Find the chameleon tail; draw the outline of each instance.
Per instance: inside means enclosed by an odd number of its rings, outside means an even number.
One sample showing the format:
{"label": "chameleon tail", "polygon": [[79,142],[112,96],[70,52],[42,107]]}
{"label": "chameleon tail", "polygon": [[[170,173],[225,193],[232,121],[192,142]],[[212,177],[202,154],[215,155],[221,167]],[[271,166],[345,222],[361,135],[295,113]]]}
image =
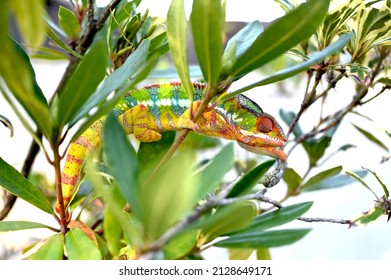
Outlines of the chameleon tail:
{"label": "chameleon tail", "polygon": [[[79,179],[82,167],[84,163],[87,156],[95,149],[100,146],[102,140],[101,133],[102,135],[103,119],[96,122],[79,137],[76,141],[71,144],[67,155],[65,164],[62,176],[62,189],[63,197],[64,207],[66,210],[75,192]],[[59,202],[57,199],[56,206],[56,210],[59,214]]]}

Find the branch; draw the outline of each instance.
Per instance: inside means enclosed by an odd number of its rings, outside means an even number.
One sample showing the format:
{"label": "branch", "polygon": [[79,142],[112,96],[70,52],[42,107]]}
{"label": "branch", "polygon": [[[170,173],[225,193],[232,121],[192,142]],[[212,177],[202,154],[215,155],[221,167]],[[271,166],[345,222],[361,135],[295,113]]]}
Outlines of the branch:
{"label": "branch", "polygon": [[327,218],[320,218],[316,217],[312,218],[308,217],[301,217],[297,219],[304,222],[312,223],[313,222],[324,222],[331,223],[344,224],[348,224],[350,227],[354,225],[354,223],[350,220],[339,219]]}

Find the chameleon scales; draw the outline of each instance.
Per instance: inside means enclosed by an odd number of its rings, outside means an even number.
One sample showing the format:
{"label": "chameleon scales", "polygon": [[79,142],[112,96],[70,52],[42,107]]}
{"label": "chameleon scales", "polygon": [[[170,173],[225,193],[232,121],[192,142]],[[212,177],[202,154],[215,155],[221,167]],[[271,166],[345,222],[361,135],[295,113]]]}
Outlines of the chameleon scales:
{"label": "chameleon scales", "polygon": [[[282,129],[273,117],[267,114],[254,102],[243,95],[238,95],[215,106],[211,104],[194,124],[189,118],[190,110],[189,111],[190,101],[184,87],[178,82],[163,84],[155,84],[131,91],[125,95],[112,111],[122,125],[126,134],[133,134],[140,142],[153,142],[161,139],[161,132],[173,130],[190,129],[199,134],[212,137],[216,137],[236,141],[240,146],[249,151],[274,157],[284,161],[287,159],[282,147],[286,144],[286,138]],[[62,176],[62,190],[65,210],[68,206],[76,190],[83,164],[88,154],[99,147],[102,141],[102,131],[104,118],[97,121],[78,138],[75,142],[71,143],[67,156]],[[206,84],[198,83],[193,83],[194,92],[193,113],[200,106],[202,97],[206,88]],[[59,202],[57,201],[56,209],[59,213]]]}

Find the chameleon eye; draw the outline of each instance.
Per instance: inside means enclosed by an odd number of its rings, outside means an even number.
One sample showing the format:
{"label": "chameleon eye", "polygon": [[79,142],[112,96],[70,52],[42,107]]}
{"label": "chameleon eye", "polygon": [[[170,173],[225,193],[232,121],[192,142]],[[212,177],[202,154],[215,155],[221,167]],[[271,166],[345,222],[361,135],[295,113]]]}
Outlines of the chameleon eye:
{"label": "chameleon eye", "polygon": [[270,133],[268,132],[272,131],[274,124],[273,120],[267,117],[261,117],[258,121],[258,130],[263,133]]}

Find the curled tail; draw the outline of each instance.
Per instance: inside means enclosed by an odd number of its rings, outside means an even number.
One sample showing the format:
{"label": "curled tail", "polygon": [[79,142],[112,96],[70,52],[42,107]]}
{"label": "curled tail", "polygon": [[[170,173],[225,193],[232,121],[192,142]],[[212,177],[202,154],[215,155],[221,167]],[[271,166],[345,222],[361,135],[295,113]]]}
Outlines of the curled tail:
{"label": "curled tail", "polygon": [[[82,167],[85,161],[87,156],[95,149],[100,146],[102,139],[102,133],[103,119],[96,122],[88,129],[74,142],[70,146],[66,159],[65,165],[63,170],[62,179],[62,191],[63,197],[64,207],[66,210],[75,192],[76,187],[78,183]],[[59,214],[59,202],[57,199],[56,206],[56,210]]]}

